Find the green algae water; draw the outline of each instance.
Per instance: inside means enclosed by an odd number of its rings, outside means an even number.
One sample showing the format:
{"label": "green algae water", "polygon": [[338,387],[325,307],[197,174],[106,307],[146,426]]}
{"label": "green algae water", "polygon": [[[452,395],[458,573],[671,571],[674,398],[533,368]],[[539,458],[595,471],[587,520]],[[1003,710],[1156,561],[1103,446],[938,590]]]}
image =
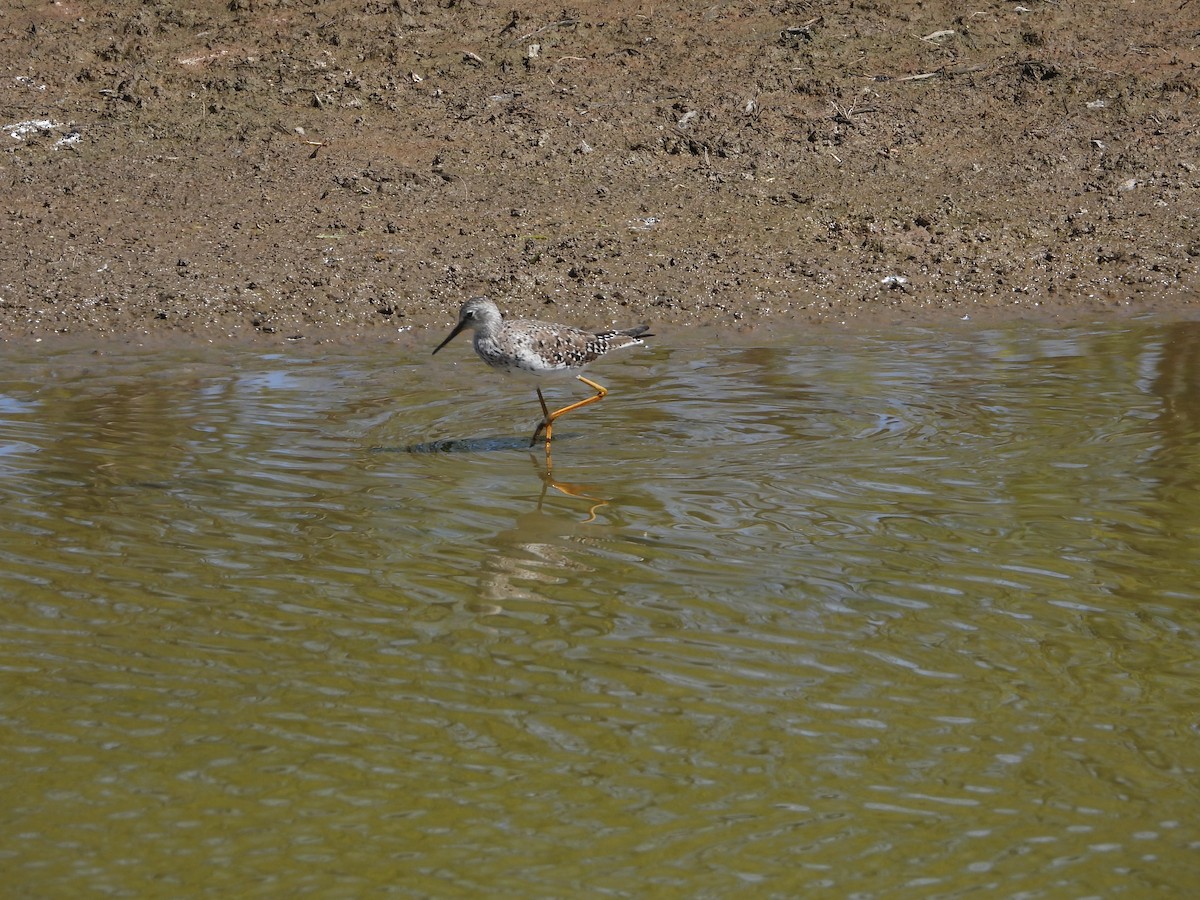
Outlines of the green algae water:
{"label": "green algae water", "polygon": [[430,361],[427,348],[79,352],[10,349],[0,361],[0,862],[9,896],[730,896],[1187,896],[1200,865],[1200,323],[1129,323],[799,335],[788,344],[723,346],[668,336],[594,370],[611,395],[558,423],[552,461],[523,447],[539,413],[532,390],[489,373],[464,347]]}

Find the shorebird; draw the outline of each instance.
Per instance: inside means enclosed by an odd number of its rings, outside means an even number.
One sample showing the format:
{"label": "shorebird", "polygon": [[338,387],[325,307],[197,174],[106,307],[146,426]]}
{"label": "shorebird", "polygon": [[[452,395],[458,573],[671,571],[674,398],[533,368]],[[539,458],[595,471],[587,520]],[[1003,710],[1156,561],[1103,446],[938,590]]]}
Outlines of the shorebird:
{"label": "shorebird", "polygon": [[651,337],[648,324],[625,329],[593,332],[569,326],[528,319],[505,320],[495,303],[486,297],[473,297],[460,308],[458,323],[447,337],[433,351],[434,355],[466,328],[473,329],[473,349],[487,365],[502,372],[536,381],[548,377],[572,375],[597,393],[551,413],[539,386],[535,389],[544,415],[529,444],[533,447],[544,430],[547,452],[551,443],[553,423],[563,415],[600,400],[608,393],[606,388],[578,373],[588,365],[613,350],[642,344],[644,338]]}

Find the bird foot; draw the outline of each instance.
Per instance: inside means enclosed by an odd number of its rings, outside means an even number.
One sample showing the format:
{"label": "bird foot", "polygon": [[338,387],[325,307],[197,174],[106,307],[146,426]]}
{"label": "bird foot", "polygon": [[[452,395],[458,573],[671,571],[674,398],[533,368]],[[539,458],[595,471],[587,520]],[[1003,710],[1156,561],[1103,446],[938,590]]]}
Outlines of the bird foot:
{"label": "bird foot", "polygon": [[538,424],[528,446],[531,448],[536,445],[540,436],[545,430],[545,442],[548,447],[551,440],[550,423],[543,421]]}

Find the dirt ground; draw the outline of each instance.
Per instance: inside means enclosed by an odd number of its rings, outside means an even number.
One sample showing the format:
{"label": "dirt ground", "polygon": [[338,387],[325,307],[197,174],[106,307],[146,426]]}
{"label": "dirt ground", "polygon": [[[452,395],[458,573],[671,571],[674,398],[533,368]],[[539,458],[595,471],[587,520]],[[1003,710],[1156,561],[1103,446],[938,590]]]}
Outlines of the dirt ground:
{"label": "dirt ground", "polygon": [[1200,309],[1200,0],[829,2],[607,2],[565,7],[536,0],[188,0],[7,0],[0,12],[0,338],[361,340],[448,329],[463,298],[487,292],[508,312],[586,325],[641,322],[760,328],[796,323],[1034,315],[1084,316],[1157,310],[1188,315]]}

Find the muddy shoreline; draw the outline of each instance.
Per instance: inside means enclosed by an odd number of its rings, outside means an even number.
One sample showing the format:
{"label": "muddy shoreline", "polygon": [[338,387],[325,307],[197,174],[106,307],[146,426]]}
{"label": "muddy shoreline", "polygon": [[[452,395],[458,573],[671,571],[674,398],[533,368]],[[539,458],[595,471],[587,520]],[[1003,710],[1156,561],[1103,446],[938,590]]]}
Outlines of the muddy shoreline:
{"label": "muddy shoreline", "polygon": [[726,334],[814,324],[1071,319],[1153,314],[1193,317],[1200,306],[1200,12],[1191,2],[986,4],[967,13],[952,3],[641,4],[619,2],[575,9],[535,1],[514,9],[467,3],[295,2],[20,2],[0,12],[0,172],[4,209],[0,275],[0,339],[8,341],[404,341],[448,327],[464,297],[485,292],[511,313],[587,325],[649,321],[666,328],[709,327]]}

